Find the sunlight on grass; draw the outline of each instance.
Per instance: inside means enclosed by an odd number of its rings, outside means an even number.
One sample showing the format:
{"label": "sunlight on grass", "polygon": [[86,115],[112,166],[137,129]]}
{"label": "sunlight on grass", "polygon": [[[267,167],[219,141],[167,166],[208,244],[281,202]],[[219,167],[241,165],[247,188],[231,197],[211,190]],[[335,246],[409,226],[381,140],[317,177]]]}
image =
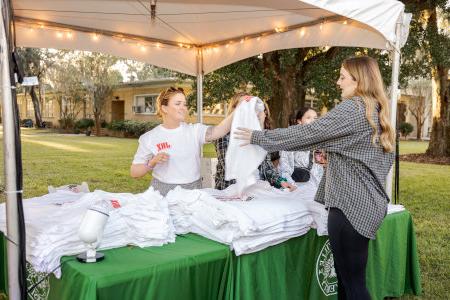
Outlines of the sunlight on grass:
{"label": "sunlight on grass", "polygon": [[24,138],[26,139],[22,139],[23,142],[28,143],[32,143],[61,150],[65,150],[75,152],[82,152],[86,153],[90,152],[90,151],[73,146],[61,144],[62,143],[49,142],[43,141],[39,141],[28,139]]}

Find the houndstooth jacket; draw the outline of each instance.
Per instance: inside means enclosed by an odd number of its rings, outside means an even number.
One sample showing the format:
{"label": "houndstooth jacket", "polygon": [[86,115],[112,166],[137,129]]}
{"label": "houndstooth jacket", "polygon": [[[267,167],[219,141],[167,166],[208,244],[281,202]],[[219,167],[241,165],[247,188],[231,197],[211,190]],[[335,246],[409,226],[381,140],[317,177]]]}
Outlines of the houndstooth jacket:
{"label": "houndstooth jacket", "polygon": [[[283,150],[288,151],[323,149],[327,152],[328,163],[318,189],[315,200],[322,203],[327,207],[339,208],[345,215],[355,229],[362,235],[371,239],[375,239],[376,233],[386,215],[389,198],[384,187],[387,175],[393,163],[394,153],[385,153],[378,140],[372,144],[373,130],[366,117],[363,99],[356,97],[345,100],[324,116],[307,125],[298,125],[280,129],[259,131],[254,131],[251,138],[251,143],[259,145],[270,152]],[[378,115],[375,111],[372,117],[375,124],[379,124]]]}

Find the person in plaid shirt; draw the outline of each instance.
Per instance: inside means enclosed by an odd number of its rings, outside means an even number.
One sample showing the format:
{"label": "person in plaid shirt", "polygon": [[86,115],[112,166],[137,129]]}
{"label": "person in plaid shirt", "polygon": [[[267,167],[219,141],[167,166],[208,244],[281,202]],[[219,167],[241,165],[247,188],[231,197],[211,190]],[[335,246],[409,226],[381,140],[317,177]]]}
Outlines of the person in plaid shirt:
{"label": "person in plaid shirt", "polygon": [[324,116],[310,124],[293,126],[281,129],[258,131],[241,128],[236,134],[238,138],[244,140],[243,146],[250,143],[259,145],[268,151],[304,151],[316,148],[326,150],[328,164],[319,186],[315,200],[324,203],[329,210],[328,221],[328,231],[338,282],[338,298],[365,300],[370,298],[365,281],[365,272],[367,260],[369,239],[375,239],[377,231],[386,215],[389,198],[385,190],[385,181],[394,161],[394,130],[390,124],[389,100],[386,96],[380,71],[376,60],[366,56],[347,58],[343,63],[337,84],[341,88],[343,101]]}
{"label": "person in plaid shirt", "polygon": [[[214,141],[215,149],[217,154],[218,162],[215,177],[215,188],[221,190],[235,183],[235,179],[230,181],[225,180],[225,157],[228,147],[230,138],[230,134],[225,135],[225,136]],[[278,171],[274,166],[271,160],[270,154],[267,154],[265,159],[258,168],[260,179],[268,182],[273,186],[279,188],[287,188],[291,191],[295,190],[296,186],[290,183],[288,183],[286,178],[282,177]],[[271,127],[270,113],[266,104],[265,106],[265,112],[259,116],[259,117],[263,124],[265,129],[270,129]],[[246,93],[237,93],[232,99],[230,103],[230,113],[234,110],[243,97],[248,97]]]}

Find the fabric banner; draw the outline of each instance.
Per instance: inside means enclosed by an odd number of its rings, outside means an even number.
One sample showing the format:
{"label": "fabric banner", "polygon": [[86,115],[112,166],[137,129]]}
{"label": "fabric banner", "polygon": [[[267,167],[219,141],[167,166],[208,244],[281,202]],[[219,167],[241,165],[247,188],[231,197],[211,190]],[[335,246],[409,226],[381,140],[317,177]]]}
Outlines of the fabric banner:
{"label": "fabric banner", "polygon": [[[206,299],[224,299],[228,300],[267,299],[337,299],[337,281],[329,242],[326,236],[318,237],[315,230],[310,230],[307,234],[255,253],[237,256],[226,246],[194,234],[178,236],[176,243],[157,247],[142,248],[134,247],[126,247],[104,251],[106,257],[104,261],[94,264],[81,264],[72,257],[63,257],[62,278],[59,280],[52,276],[47,284],[50,288],[48,299]],[[387,215],[378,233],[376,240],[369,243],[369,256],[367,268],[367,283],[372,299],[382,299],[387,296],[398,297],[404,294],[421,295],[420,273],[413,222],[408,211]],[[3,263],[0,272],[0,293],[7,288],[6,275],[6,260],[4,248],[4,237],[1,236],[0,254]]]}

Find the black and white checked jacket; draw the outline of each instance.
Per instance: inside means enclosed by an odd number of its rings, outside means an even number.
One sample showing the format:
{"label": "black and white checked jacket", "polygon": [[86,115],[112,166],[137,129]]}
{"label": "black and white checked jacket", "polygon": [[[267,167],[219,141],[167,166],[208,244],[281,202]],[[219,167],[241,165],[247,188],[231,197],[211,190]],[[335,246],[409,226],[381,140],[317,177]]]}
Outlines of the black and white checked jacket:
{"label": "black and white checked jacket", "polygon": [[[358,232],[367,238],[375,239],[376,233],[386,215],[389,198],[385,191],[384,187],[387,175],[393,163],[394,153],[385,153],[377,140],[375,145],[372,141],[373,130],[365,116],[365,107],[362,99],[357,97],[345,100],[324,116],[307,125],[298,125],[280,129],[259,131],[254,131],[251,138],[251,143],[259,145],[270,152],[283,150],[288,151],[303,151],[317,149],[324,149],[327,153],[328,163],[318,189],[315,200],[322,203],[327,207],[339,208]],[[375,124],[379,124],[378,115],[374,111],[373,118]]]}

